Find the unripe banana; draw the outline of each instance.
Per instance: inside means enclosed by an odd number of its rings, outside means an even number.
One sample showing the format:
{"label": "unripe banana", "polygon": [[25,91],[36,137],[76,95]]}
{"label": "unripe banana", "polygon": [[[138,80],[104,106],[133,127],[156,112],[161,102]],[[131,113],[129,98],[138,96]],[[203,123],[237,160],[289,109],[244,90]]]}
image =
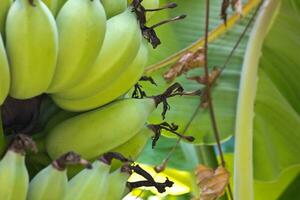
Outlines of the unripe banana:
{"label": "unripe banana", "polygon": [[108,180],[108,191],[105,200],[121,200],[124,195],[124,192],[126,188],[126,183],[129,178],[131,174],[128,170],[124,169],[124,167],[121,167],[121,168],[115,171],[109,175]]}
{"label": "unripe banana", "polygon": [[[142,4],[145,9],[157,9],[159,7],[160,3],[160,1],[158,0],[143,0],[141,4]],[[147,21],[156,13],[154,12],[148,12],[146,13]]]}
{"label": "unripe banana", "polygon": [[109,18],[110,18],[121,13],[125,11],[127,7],[127,0],[101,0],[102,3],[105,9],[105,11],[108,19]]}
{"label": "unripe banana", "polygon": [[28,172],[26,168],[25,161],[25,152],[27,148],[30,148],[36,150],[32,140],[25,136],[19,135],[13,141],[8,150],[3,158],[0,162],[0,200],[25,200],[26,198],[29,182],[29,177]]}
{"label": "unripe banana", "polygon": [[8,54],[11,70],[11,84],[10,95],[15,98],[20,99],[28,99],[41,94],[46,91],[49,86],[53,76],[57,60],[58,46],[58,36],[55,21],[50,11],[44,3],[39,0],[34,0],[34,6],[29,3],[29,0],[15,0],[11,7],[8,14],[6,26],[6,38]]}
{"label": "unripe banana", "polygon": [[[143,0],[141,3],[144,8],[147,9],[155,9],[159,7],[160,3],[160,1],[158,0]],[[154,14],[156,13],[154,12],[147,12],[146,14],[147,18],[147,22],[153,15]],[[131,4],[132,2],[132,0],[127,0],[128,4]]]}
{"label": "unripe banana", "polygon": [[143,127],[146,122],[148,117],[156,107],[156,103],[154,99],[150,98],[144,99],[127,99],[119,100],[101,108],[81,114],[64,121],[58,125],[47,135],[46,144],[47,151],[52,158],[56,158],[61,154],[70,150],[76,151],[77,152],[87,159],[93,159],[98,155],[100,155],[124,143],[134,136]]}
{"label": "unripe banana", "polygon": [[30,183],[29,190],[27,198],[27,200],[61,200],[65,196],[67,189],[68,179],[66,173],[66,169],[62,170],[59,170],[52,165],[49,165],[49,166],[45,168],[36,175]]}
{"label": "unripe banana", "polygon": [[2,38],[0,33],[0,72],[1,76],[0,81],[0,106],[3,103],[8,93],[10,84],[10,79],[9,68],[8,64],[7,57],[3,43]]}
{"label": "unripe banana", "polygon": [[51,11],[55,17],[57,11],[58,5],[58,0],[42,0],[47,6]]}
{"label": "unripe banana", "polygon": [[9,150],[1,161],[0,164],[0,199],[3,200],[25,200],[27,192],[29,181],[28,173],[25,164],[25,156],[19,153]]}
{"label": "unripe banana", "polygon": [[81,84],[79,80],[86,75],[89,69],[94,62],[98,55],[103,43],[106,27],[106,18],[104,9],[99,0],[68,0],[58,14],[57,19],[57,23],[59,35],[59,52],[57,66],[51,85],[47,92],[53,93],[64,90],[77,84]]}
{"label": "unripe banana", "polygon": [[27,200],[59,200],[64,199],[66,194],[68,185],[67,168],[68,165],[84,164],[89,166],[87,162],[81,159],[80,156],[72,152],[68,152],[60,157],[59,159],[52,162],[52,163],[37,174],[30,183]]}
{"label": "unripe banana", "polygon": [[64,99],[57,97],[53,94],[53,99],[57,105],[66,110],[75,111],[84,111],[96,108],[108,103],[114,100],[122,95],[132,88],[133,86],[139,79],[142,75],[146,64],[148,59],[148,50],[146,41],[144,40],[141,45],[140,49],[136,57],[123,73],[116,77],[114,81],[110,83],[107,87],[98,92],[94,95],[90,97],[76,100],[72,100]]}
{"label": "unripe banana", "polygon": [[63,7],[67,0],[57,0],[57,11],[58,11]]}
{"label": "unripe banana", "polygon": [[0,7],[0,32],[2,35],[4,39],[5,34],[3,33],[5,33],[4,29],[5,31],[5,25],[7,14],[12,2],[12,0],[1,0]]}
{"label": "unripe banana", "polygon": [[72,88],[55,94],[56,98],[57,97],[68,99],[78,99],[87,97],[91,96],[95,94],[109,85],[115,78],[119,76],[133,60],[136,56],[139,50],[141,42],[141,33],[139,25],[135,14],[130,10],[133,8],[128,8],[125,12],[112,18],[108,20],[107,25],[107,31],[105,37],[103,46],[95,62],[92,66],[87,66],[90,68],[87,70],[84,68],[88,72],[82,80],[78,82],[78,84]]}
{"label": "unripe banana", "polygon": [[[124,143],[112,150],[110,151],[115,152],[122,152],[122,155],[133,160],[136,160],[140,154],[141,154],[150,138],[154,134],[153,131],[146,126],[145,126],[134,136]],[[113,170],[119,168],[121,164],[119,161],[115,160],[112,163],[112,168]]]}
{"label": "unripe banana", "polygon": [[69,181],[68,187],[67,194],[64,200],[95,200],[106,199],[105,197],[107,192],[108,186],[107,182],[110,169],[110,164],[97,160],[93,163],[91,170],[84,169],[78,174]]}

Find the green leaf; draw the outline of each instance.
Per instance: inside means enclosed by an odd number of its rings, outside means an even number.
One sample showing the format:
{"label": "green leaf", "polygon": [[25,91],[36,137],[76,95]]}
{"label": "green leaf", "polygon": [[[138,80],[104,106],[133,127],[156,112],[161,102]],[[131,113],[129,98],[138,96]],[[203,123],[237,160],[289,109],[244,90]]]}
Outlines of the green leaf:
{"label": "green leaf", "polygon": [[258,75],[259,79],[258,85],[257,96],[255,102],[254,137],[254,178],[267,181],[273,180],[279,176],[282,171],[294,165],[300,165],[299,153],[300,143],[300,106],[299,102],[300,96],[300,86],[299,82],[300,76],[300,58],[299,54],[300,44],[300,6],[296,4],[297,0],[286,0],[281,3],[279,12],[271,29],[264,42],[262,50],[262,56],[260,60]]}
{"label": "green leaf", "polygon": [[299,192],[300,184],[300,174],[298,174],[298,176],[292,181],[288,187],[279,198],[279,200],[294,199],[300,199],[300,190]]}
{"label": "green leaf", "polygon": [[[151,47],[151,55],[149,60],[149,64],[152,64],[162,60],[173,54],[186,47],[200,38],[204,36],[204,23],[205,5],[205,1],[191,0],[186,1],[180,0],[160,0],[162,6],[169,2],[174,2],[179,5],[174,9],[170,9],[156,13],[152,19],[150,20],[149,24],[155,24],[165,19],[177,16],[181,14],[185,14],[188,16],[183,20],[179,21],[162,26],[156,29],[158,35],[162,42],[162,45],[158,46],[158,48],[154,50]],[[211,16],[212,20],[210,26],[210,30],[212,30],[218,26],[221,22],[219,14],[221,4],[219,0],[212,0],[211,5],[213,12],[211,12]]]}
{"label": "green leaf", "polygon": [[[296,0],[271,0],[266,2],[258,19],[250,38],[244,62],[239,96],[237,113],[235,161],[235,199],[253,199],[252,193],[253,183],[252,179],[254,176],[255,182],[255,188],[261,196],[257,199],[265,199],[264,196],[268,199],[277,199],[280,194],[284,189],[298,173],[300,169],[300,162],[298,150],[300,147],[300,118],[299,113],[300,85],[297,83],[300,78],[300,58],[299,54],[300,40],[300,7]],[[272,194],[267,195],[272,189]],[[274,188],[278,189],[274,193]]]}
{"label": "green leaf", "polygon": [[[237,100],[239,79],[246,41],[247,41],[247,34],[242,41],[235,54],[220,78],[213,90],[213,100],[222,141],[226,141],[233,135]],[[222,66],[241,33],[249,20],[249,16],[244,18],[230,30],[225,34],[210,44],[209,51],[209,64],[212,69],[215,66]],[[175,123],[179,125],[179,132],[183,132],[193,114],[199,107],[200,101],[200,97],[175,97],[169,100],[171,109],[167,114],[166,121]],[[215,139],[211,128],[210,117],[207,109],[199,109],[198,113],[187,129],[186,133],[195,137],[195,144],[215,144]],[[144,83],[143,85],[148,95],[153,95],[161,93],[166,88],[170,85],[163,79],[162,74],[168,70],[163,68],[151,74],[150,74],[158,84],[158,88]],[[176,81],[182,84],[187,91],[196,90],[204,86],[202,86],[194,81],[188,80],[185,76],[194,76],[203,74],[203,69],[196,69],[176,79]],[[158,123],[162,121],[160,114],[161,112],[161,107],[158,108],[150,118],[150,123]],[[214,21],[216,17],[211,20]]]}
{"label": "green leaf", "polygon": [[[268,199],[269,200],[273,200],[281,198],[281,200],[286,200],[299,199],[297,198],[282,198],[289,195],[293,195],[292,191],[288,190],[286,190],[286,188],[291,186],[289,185],[293,184],[293,181],[300,171],[299,167],[294,167],[285,171],[274,181],[272,181],[268,182],[255,180],[254,182],[255,200],[264,200]],[[299,184],[297,184],[297,188],[299,192]],[[285,194],[282,196],[283,192]]]}
{"label": "green leaf", "polygon": [[[161,137],[157,144],[157,145],[153,150],[152,147],[152,141],[149,141],[143,152],[138,160],[138,162],[154,166],[160,165],[162,162],[167,156],[170,151],[176,143],[177,140],[169,138]],[[194,163],[188,162],[187,163],[185,156],[179,146],[176,150],[170,159],[168,163],[168,167],[169,167],[181,170],[193,170],[195,166]]]}

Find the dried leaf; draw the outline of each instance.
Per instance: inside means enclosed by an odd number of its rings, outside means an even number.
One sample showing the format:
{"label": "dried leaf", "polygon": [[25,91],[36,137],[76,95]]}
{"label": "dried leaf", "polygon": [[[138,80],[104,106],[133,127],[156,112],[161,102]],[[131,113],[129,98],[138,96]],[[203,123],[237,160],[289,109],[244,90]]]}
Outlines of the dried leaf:
{"label": "dried leaf", "polygon": [[[213,85],[216,81],[220,75],[222,71],[222,69],[215,67],[214,67],[212,71],[210,73],[208,79],[210,85]],[[209,104],[208,103],[207,92],[207,88],[205,88],[202,93],[201,98],[201,108],[205,109],[206,108],[207,108]],[[207,85],[207,82],[205,74],[204,76],[200,76],[188,77],[187,79],[196,81],[201,84]]]}
{"label": "dried leaf", "polygon": [[227,11],[230,5],[230,1],[228,0],[223,0],[222,3],[220,16],[222,20],[223,19],[225,26],[227,23],[227,15],[228,17]]}
{"label": "dried leaf", "polygon": [[231,0],[231,5],[232,9],[236,11],[238,14],[242,15],[242,1],[240,0]]}
{"label": "dried leaf", "polygon": [[219,167],[215,170],[214,170],[203,165],[199,165],[196,170],[197,184],[199,187],[201,191],[200,198],[199,200],[213,200],[217,199],[223,195],[227,186],[229,182],[230,174],[225,168],[221,167]]}
{"label": "dried leaf", "polygon": [[193,52],[188,52],[183,55],[175,65],[174,65],[163,75],[165,79],[167,82],[171,82],[177,77],[189,71],[190,70],[204,65],[204,50],[203,48],[199,48],[197,51]]}
{"label": "dried leaf", "polygon": [[[214,83],[221,73],[221,69],[216,67],[214,67],[212,71],[210,73],[208,79],[210,85],[212,85]],[[203,76],[198,76],[188,77],[189,80],[192,80],[196,81],[201,84],[207,85],[207,81],[205,75]]]}
{"label": "dried leaf", "polygon": [[220,16],[222,20],[223,19],[225,26],[227,23],[228,13],[228,9],[231,4],[231,6],[232,10],[236,11],[239,15],[242,15],[242,1],[240,0],[223,0],[222,3]]}

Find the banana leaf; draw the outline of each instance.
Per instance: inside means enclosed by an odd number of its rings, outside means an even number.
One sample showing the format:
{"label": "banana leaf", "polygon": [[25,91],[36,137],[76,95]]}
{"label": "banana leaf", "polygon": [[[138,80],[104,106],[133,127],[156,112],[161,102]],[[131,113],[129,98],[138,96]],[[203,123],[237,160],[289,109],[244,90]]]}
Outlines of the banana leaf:
{"label": "banana leaf", "polygon": [[[181,22],[164,26],[157,31],[162,41],[162,45],[156,51],[151,51],[149,64],[161,61],[162,59],[183,48],[202,37],[204,28],[205,1],[176,1],[179,5],[177,9],[171,10],[166,14],[164,12],[155,16],[150,23],[154,23],[160,19],[166,18],[166,16],[174,16],[182,13],[186,13],[188,17]],[[214,105],[221,136],[221,140],[225,141],[232,137],[234,130],[236,106],[237,102],[238,88],[240,77],[240,73],[248,35],[247,33],[237,49],[235,55],[231,60],[213,90]],[[184,132],[195,137],[196,139],[193,144],[215,144],[215,139],[211,128],[210,117],[207,109],[199,109],[200,97],[175,97],[169,100],[171,108],[166,117],[166,121],[176,123],[179,127],[179,132]],[[244,16],[234,27],[230,29],[223,35],[211,43],[209,49],[209,64],[211,70],[214,67],[221,67],[224,63],[226,59],[249,20],[250,16]],[[145,83],[141,83],[148,95],[154,95],[160,93],[172,83],[167,83],[162,76],[168,69],[172,65],[168,65],[154,70],[146,70],[146,74],[154,78],[158,85],[158,87]],[[199,75],[203,74],[203,69],[198,68],[176,79],[176,82],[180,82],[187,91],[196,90],[204,87],[198,83],[187,79],[187,77]],[[219,18],[220,1],[211,1],[211,13],[210,30],[215,29],[224,22]],[[158,123],[162,121],[161,112],[161,107],[158,108],[150,118],[150,123]],[[195,110],[200,110],[192,121],[190,119],[194,114]]]}
{"label": "banana leaf", "polygon": [[[299,112],[300,86],[298,82],[300,75],[300,59],[299,55],[300,43],[300,5],[298,0],[272,0],[266,2],[263,8],[251,35],[244,61],[239,95],[236,127],[235,172],[236,198],[253,199],[253,176],[255,181],[255,187],[258,194],[255,195],[256,199],[276,199],[278,195],[295,177],[299,173],[300,167],[299,151],[300,145],[300,119]],[[270,197],[265,195],[272,189],[273,193]],[[273,186],[277,186],[277,191],[275,190]]]}

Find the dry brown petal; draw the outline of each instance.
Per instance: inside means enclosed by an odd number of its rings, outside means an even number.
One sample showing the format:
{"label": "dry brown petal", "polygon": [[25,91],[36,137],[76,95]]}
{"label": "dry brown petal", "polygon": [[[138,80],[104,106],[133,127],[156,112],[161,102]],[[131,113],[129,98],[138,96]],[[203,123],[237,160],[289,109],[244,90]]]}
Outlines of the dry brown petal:
{"label": "dry brown petal", "polygon": [[227,11],[230,5],[230,1],[228,0],[223,0],[222,3],[220,17],[221,15],[221,19],[223,19],[225,26],[227,23]]}
{"label": "dry brown petal", "polygon": [[204,52],[203,48],[199,48],[197,51],[193,52],[188,52],[183,55],[179,60],[177,63],[176,63],[163,75],[165,79],[167,82],[171,82],[177,77],[187,72],[192,69],[203,66],[204,64]]}
{"label": "dry brown petal", "polygon": [[231,5],[232,9],[236,11],[238,14],[242,15],[242,1],[240,0],[231,0]]}
{"label": "dry brown petal", "polygon": [[230,175],[228,171],[224,168],[223,167],[219,167],[215,170],[214,170],[203,165],[199,165],[196,170],[197,182],[198,185],[201,191],[200,198],[199,200],[214,200],[220,197],[224,194],[226,188],[229,182]]}
{"label": "dry brown petal", "polygon": [[[221,69],[216,67],[215,66],[209,75],[209,84],[212,85],[220,75],[221,73]],[[196,81],[197,82],[201,84],[207,85],[207,83],[205,75],[201,76],[199,76],[187,77],[187,79]]]}

